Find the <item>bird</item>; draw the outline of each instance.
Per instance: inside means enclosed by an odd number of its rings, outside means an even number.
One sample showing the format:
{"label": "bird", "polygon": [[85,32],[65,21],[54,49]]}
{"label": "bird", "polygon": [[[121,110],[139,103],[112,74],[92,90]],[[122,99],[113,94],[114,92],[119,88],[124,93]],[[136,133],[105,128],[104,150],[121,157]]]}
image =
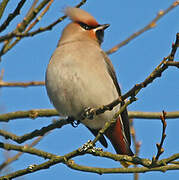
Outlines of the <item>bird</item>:
{"label": "bird", "polygon": [[[99,24],[91,14],[79,8],[67,7],[64,11],[65,15],[70,18],[71,22],[64,28],[56,49],[51,57],[46,71],[45,84],[49,99],[57,110],[60,116],[69,117],[78,120],[86,108],[97,108],[110,103],[121,96],[121,90],[117,80],[116,74],[112,63],[105,52],[102,50],[101,45],[103,41],[104,34],[104,30],[108,28],[110,24]],[[131,142],[128,113],[126,108],[117,119],[114,125],[108,128],[106,132],[99,139],[100,143],[107,148],[108,144],[105,137],[109,139],[117,154],[133,156],[134,155],[130,147]],[[125,103],[123,102],[116,106],[111,110],[95,116],[91,119],[88,118],[81,120],[81,123],[86,126],[93,135],[97,136],[99,130],[103,128],[106,122],[111,120],[116,112],[118,112],[121,106]]]}

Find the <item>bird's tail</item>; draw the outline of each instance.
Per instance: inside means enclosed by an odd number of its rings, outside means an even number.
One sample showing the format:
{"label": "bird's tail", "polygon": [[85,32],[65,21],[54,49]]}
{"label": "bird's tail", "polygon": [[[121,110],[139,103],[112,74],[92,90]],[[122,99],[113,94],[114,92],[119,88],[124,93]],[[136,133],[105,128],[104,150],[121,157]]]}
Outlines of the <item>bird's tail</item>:
{"label": "bird's tail", "polygon": [[[119,117],[114,125],[113,125],[109,128],[105,134],[112,144],[117,154],[133,156],[134,155],[131,149],[130,148],[130,141],[129,143],[127,139],[130,139],[126,137],[125,132],[123,126],[123,125],[120,120],[120,117]],[[127,167],[132,164],[124,161],[122,161],[121,164],[126,167]]]}

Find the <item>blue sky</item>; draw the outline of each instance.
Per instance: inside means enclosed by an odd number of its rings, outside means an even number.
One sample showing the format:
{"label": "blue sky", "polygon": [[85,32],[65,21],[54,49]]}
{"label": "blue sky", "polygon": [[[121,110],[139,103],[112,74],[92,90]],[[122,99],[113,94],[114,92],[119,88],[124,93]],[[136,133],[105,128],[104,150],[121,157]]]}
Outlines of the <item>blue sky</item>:
{"label": "blue sky", "polygon": [[[122,88],[122,92],[125,93],[136,84],[144,80],[161,61],[163,57],[167,56],[170,52],[172,43],[175,39],[176,34],[179,28],[179,6],[157,22],[157,26],[151,30],[138,37],[115,53],[110,56],[115,68],[118,80]],[[107,50],[120,42],[150,22],[156,15],[159,10],[166,9],[174,0],[168,0],[158,1],[154,0],[146,1],[138,0],[134,1],[114,0],[109,1],[89,0],[82,8],[92,14],[97,20],[101,24],[109,23],[111,26],[106,31],[102,49]],[[66,20],[54,27],[52,31],[46,32],[32,38],[25,38],[14,48],[2,57],[0,68],[5,70],[4,77],[4,81],[21,81],[44,80],[47,65],[60,37],[62,29],[70,20]],[[138,101],[129,106],[128,110],[137,111],[175,111],[179,110],[179,98],[178,69],[174,67],[169,67],[163,74],[161,78],[159,78],[137,95]],[[20,110],[24,110],[46,108],[53,108],[49,101],[44,87],[30,87],[28,88],[4,88],[0,89],[0,113],[10,112]],[[57,129],[42,140],[36,147],[45,151],[62,155],[71,151],[79,147],[93,137],[82,125],[75,129],[68,125],[61,129]],[[31,180],[40,178],[47,179],[53,178],[55,180],[60,178],[65,179],[84,179],[89,180],[94,179],[98,180],[117,179],[129,180],[133,179],[133,175],[119,174],[110,174],[101,176],[94,174],[75,171],[68,168],[64,164],[59,164],[48,169],[25,176],[25,179]],[[141,157],[150,158],[156,154],[156,143],[160,141],[162,126],[160,120],[151,120],[135,119],[134,123],[137,135],[137,140],[142,142],[140,154]],[[9,131],[20,135],[50,124],[52,118],[39,118],[35,120],[26,119],[20,120],[16,120],[7,124],[2,122],[1,128],[5,128]],[[177,118],[172,120],[167,120],[166,139],[164,143],[164,147],[165,151],[161,157],[164,158],[179,152],[178,132],[179,122]],[[55,0],[45,18],[39,23],[38,27],[47,25],[63,15],[62,11],[64,7],[77,4],[79,1],[66,0],[60,1]],[[118,163],[109,160],[88,156],[75,158],[76,162],[84,165],[108,167],[118,167]],[[31,164],[37,164],[45,160],[28,155],[23,155],[20,159],[11,165],[10,169],[13,171],[24,168]],[[150,178],[167,180],[171,178],[175,179],[179,176],[179,172],[174,171],[164,173],[156,172],[140,174],[140,179],[150,180]],[[11,0],[5,15],[13,8],[16,3]],[[16,20],[9,28],[13,29],[22,18],[20,15]],[[32,1],[29,1],[20,13],[25,14]],[[110,144],[107,151],[114,152]],[[179,60],[179,52],[174,59]],[[98,142],[97,146],[102,147]],[[2,150],[0,150],[2,159]],[[13,151],[10,155],[14,155]]]}

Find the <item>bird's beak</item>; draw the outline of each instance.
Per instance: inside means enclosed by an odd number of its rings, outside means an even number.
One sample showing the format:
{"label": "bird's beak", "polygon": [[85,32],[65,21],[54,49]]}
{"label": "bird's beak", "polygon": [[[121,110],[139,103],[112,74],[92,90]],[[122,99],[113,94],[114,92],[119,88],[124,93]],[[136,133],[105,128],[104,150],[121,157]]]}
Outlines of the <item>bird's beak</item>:
{"label": "bird's beak", "polygon": [[110,26],[110,24],[105,24],[101,25],[102,29],[104,30]]}
{"label": "bird's beak", "polygon": [[99,25],[97,28],[97,30],[104,30],[110,26],[110,24],[102,24],[104,25]]}

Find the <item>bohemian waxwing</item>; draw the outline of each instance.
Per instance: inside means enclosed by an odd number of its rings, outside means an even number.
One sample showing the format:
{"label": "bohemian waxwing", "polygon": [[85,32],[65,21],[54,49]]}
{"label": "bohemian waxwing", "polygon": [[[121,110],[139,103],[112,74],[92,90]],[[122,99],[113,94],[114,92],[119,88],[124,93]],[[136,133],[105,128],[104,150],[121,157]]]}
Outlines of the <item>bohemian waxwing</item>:
{"label": "bohemian waxwing", "polygon": [[[81,9],[69,7],[65,9],[65,14],[73,21],[67,25],[63,31],[62,35],[57,47],[50,60],[46,73],[46,87],[49,98],[61,116],[67,116],[78,120],[84,110],[88,107],[93,108],[97,108],[110,103],[121,95],[121,91],[118,83],[112,63],[100,46],[103,40],[104,31],[109,25],[107,24],[101,25],[88,13]],[[131,140],[130,136],[129,123],[127,112],[126,109],[121,115],[116,122],[116,124],[111,127],[105,132],[105,136],[110,140],[117,154],[134,155],[130,148]],[[96,137],[99,130],[103,127],[106,122],[111,120],[113,116],[119,109],[121,105],[117,105],[112,111],[107,111],[104,113],[96,116],[92,119],[85,119],[81,121]],[[99,140],[104,147],[107,147],[106,137],[102,136]]]}

